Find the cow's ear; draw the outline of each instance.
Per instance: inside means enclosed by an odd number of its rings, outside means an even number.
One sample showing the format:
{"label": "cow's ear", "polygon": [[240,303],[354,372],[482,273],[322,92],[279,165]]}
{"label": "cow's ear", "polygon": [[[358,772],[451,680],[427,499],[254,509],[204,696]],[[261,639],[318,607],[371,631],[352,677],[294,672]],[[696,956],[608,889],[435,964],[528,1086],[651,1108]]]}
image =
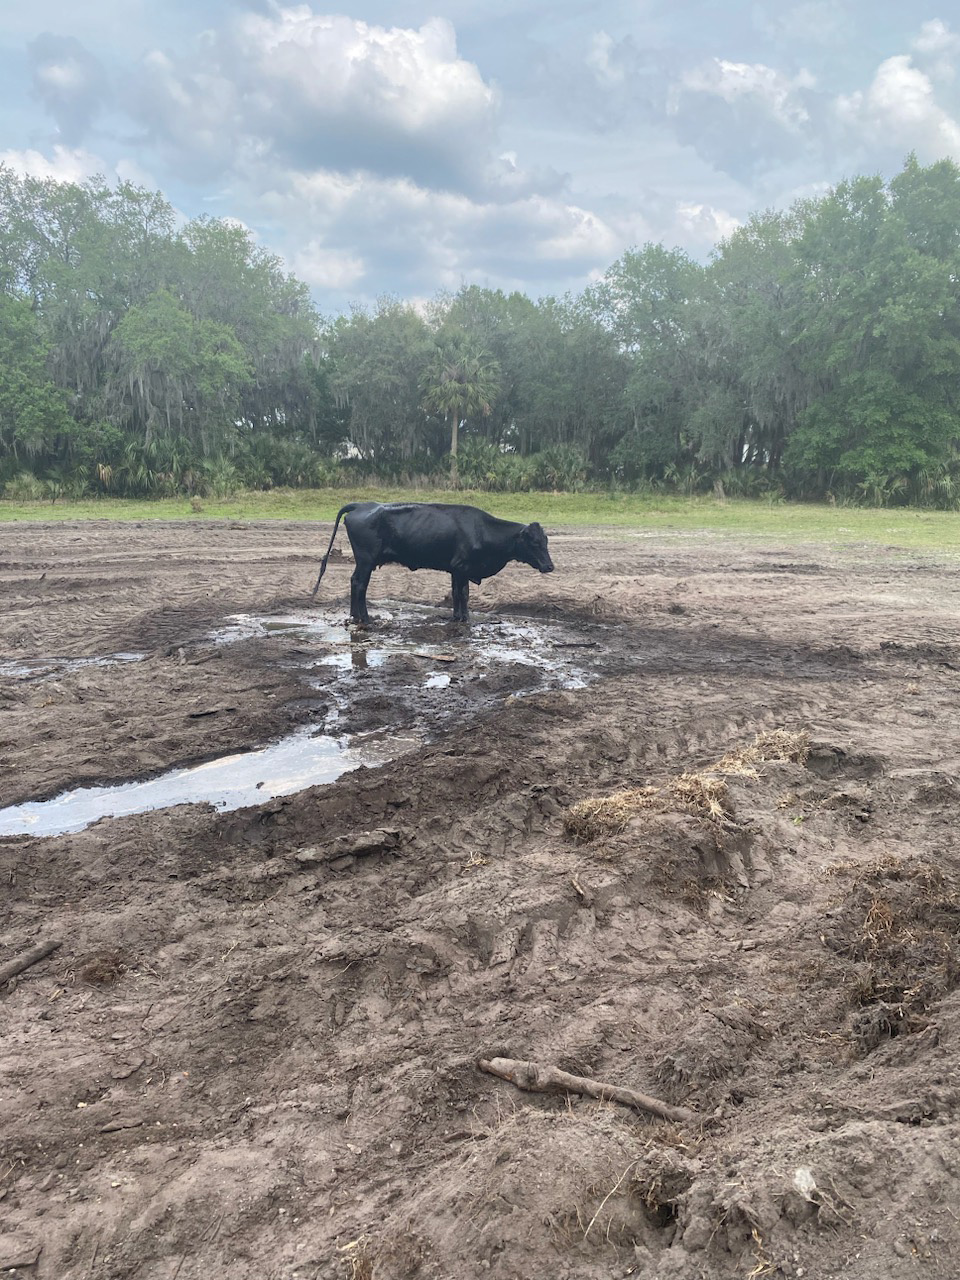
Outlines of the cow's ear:
{"label": "cow's ear", "polygon": [[527,528],[530,533],[537,535],[542,534],[542,526],[537,522],[533,522],[528,525]]}

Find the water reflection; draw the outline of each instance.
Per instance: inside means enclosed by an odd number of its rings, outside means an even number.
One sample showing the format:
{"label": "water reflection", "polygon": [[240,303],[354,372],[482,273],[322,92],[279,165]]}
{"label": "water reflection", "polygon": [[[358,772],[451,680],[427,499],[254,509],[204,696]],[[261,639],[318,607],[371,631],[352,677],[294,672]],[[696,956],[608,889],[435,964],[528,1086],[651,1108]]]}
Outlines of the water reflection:
{"label": "water reflection", "polygon": [[30,802],[0,810],[0,836],[49,836],[79,831],[101,818],[125,816],[188,803],[208,803],[220,810],[234,810],[332,781],[362,765],[377,766],[416,746],[419,740],[413,733],[405,736],[382,734],[348,740],[300,729],[274,745],[256,751],[226,756],[191,767],[174,769],[155,778],[118,785],[71,790],[46,802]]}

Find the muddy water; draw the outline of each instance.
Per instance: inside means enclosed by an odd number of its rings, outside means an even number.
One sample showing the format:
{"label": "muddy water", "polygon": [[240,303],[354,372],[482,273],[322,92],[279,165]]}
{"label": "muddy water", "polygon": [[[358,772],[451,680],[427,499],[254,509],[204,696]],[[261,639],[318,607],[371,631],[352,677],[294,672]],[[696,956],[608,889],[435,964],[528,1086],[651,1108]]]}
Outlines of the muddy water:
{"label": "muddy water", "polygon": [[[233,617],[207,638],[217,644],[263,639],[266,661],[271,661],[271,639],[283,640],[285,659],[302,668],[307,683],[324,696],[322,728],[300,729],[269,746],[121,785],[71,790],[45,802],[30,802],[0,810],[0,836],[49,836],[78,831],[105,817],[119,817],[187,803],[208,803],[222,810],[241,808],[334,780],[361,765],[375,766],[413,749],[448,720],[468,721],[510,695],[519,696],[547,688],[581,688],[597,675],[604,648],[601,638],[585,638],[583,628],[536,620],[511,618],[479,621],[468,627],[454,625],[439,611],[405,605],[381,614],[377,630],[350,630],[340,621],[322,613]],[[63,668],[61,660],[37,661],[20,678],[41,678]],[[118,655],[81,661],[84,665],[132,660],[139,655]]]}
{"label": "muddy water", "polygon": [[24,680],[36,680],[65,675],[70,672],[92,667],[106,667],[122,663],[136,662],[144,659],[147,655],[142,652],[121,652],[98,657],[74,659],[60,658],[51,658],[25,662],[7,661],[0,662],[0,678]]}
{"label": "muddy water", "polygon": [[224,757],[189,768],[176,769],[152,779],[115,786],[79,789],[66,792],[47,802],[21,804],[0,811],[0,836],[22,835],[49,836],[79,831],[100,818],[125,816],[188,803],[207,803],[222,811],[256,804],[321,783],[329,783],[359,766],[381,764],[416,745],[416,739],[387,735],[347,741],[304,729],[264,749]]}
{"label": "muddy water", "polygon": [[307,612],[280,616],[236,615],[210,637],[218,644],[281,633],[292,635],[315,647],[315,656],[304,665],[332,666],[347,671],[384,667],[391,658],[407,655],[438,664],[435,668],[424,669],[423,684],[430,689],[449,686],[451,665],[494,668],[499,664],[519,664],[541,674],[535,684],[573,689],[585,687],[594,676],[584,654],[604,647],[597,639],[584,639],[581,627],[532,619],[506,618],[475,620],[468,626],[451,623],[447,614],[425,606],[403,605],[379,610],[376,629],[351,628],[330,616]]}

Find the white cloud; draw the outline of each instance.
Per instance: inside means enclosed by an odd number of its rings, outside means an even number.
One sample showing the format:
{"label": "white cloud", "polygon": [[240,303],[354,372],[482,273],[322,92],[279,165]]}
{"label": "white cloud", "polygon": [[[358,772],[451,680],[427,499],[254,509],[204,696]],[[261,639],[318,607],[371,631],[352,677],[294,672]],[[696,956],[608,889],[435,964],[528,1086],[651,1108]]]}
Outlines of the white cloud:
{"label": "white cloud", "polygon": [[948,25],[938,18],[923,23],[919,33],[910,44],[917,59],[935,78],[947,81],[952,80],[956,74],[956,65],[960,57],[960,35],[952,31]]}
{"label": "white cloud", "polygon": [[496,136],[499,97],[474,64],[458,56],[453,26],[436,17],[417,29],[379,26],[342,16],[316,14],[307,6],[275,9],[267,15],[247,14],[228,30],[207,33],[199,55],[173,55],[154,49],[144,58],[140,83],[130,86],[131,108],[174,163],[188,157],[199,172],[222,172],[241,159],[273,157],[294,167],[368,171],[395,176],[407,174],[428,185],[456,187],[481,180]]}
{"label": "white cloud", "polygon": [[728,238],[741,224],[739,219],[723,210],[701,203],[679,203],[675,214],[677,223],[695,244],[701,247],[713,247],[719,240]]}
{"label": "white cloud", "polygon": [[534,199],[531,203],[531,229],[539,224],[543,237],[536,242],[535,251],[538,259],[559,262],[571,261],[580,262],[612,259],[619,247],[615,231],[593,213],[573,205],[562,205],[541,199]]}
{"label": "white cloud", "polygon": [[[716,170],[752,187],[780,170],[820,151],[823,142],[814,117],[821,109],[813,75],[804,69],[792,76],[763,63],[747,63],[715,58],[685,71],[669,88],[666,117],[680,142],[689,146]],[[695,201],[708,193],[697,193],[693,197]]]}
{"label": "white cloud", "polygon": [[[152,190],[159,190],[159,185],[151,173],[142,167],[137,161],[127,157],[121,157],[113,166],[113,172],[120,181],[126,182]],[[105,167],[101,166],[101,171],[105,171]]]}
{"label": "white cloud", "polygon": [[901,150],[916,150],[921,159],[930,160],[949,155],[960,162],[960,124],[936,102],[932,80],[916,66],[908,55],[899,55],[886,59],[878,68],[867,91],[838,97],[835,109],[841,122],[873,146],[895,147]]}
{"label": "white cloud", "polygon": [[601,30],[593,35],[585,60],[587,65],[594,73],[598,81],[606,85],[617,85],[623,82],[625,75],[624,67],[617,64],[613,56],[616,49],[615,43],[608,33]]}
{"label": "white cloud", "polygon": [[938,18],[922,23],[919,35],[911,42],[911,46],[916,52],[927,55],[955,54],[960,53],[960,35],[951,31],[948,25]]}
{"label": "white cloud", "polygon": [[241,149],[241,117],[242,101],[235,85],[214,66],[194,69],[182,68],[163,51],[153,50],[145,56],[135,85],[131,86],[128,110],[148,128],[150,138],[174,166],[195,167],[197,174],[211,175],[229,168]]}
{"label": "white cloud", "polygon": [[757,6],[755,17],[758,27],[786,45],[795,45],[800,42],[806,43],[842,45],[845,38],[849,39],[850,16],[833,0],[807,0],[794,6],[778,3],[765,12],[761,6]]}
{"label": "white cloud", "polygon": [[707,63],[685,73],[671,92],[670,107],[674,112],[683,93],[698,93],[714,96],[731,105],[747,100],[760,107],[787,130],[796,131],[810,119],[807,109],[797,96],[797,91],[813,88],[815,81],[809,72],[802,70],[793,78],[763,64],[741,63],[715,58]]}
{"label": "white cloud", "polygon": [[110,92],[105,72],[99,61],[75,37],[56,35],[46,32],[29,43],[28,54],[33,72],[33,92],[56,121],[61,139],[69,145],[78,145],[90,128],[94,119],[109,100]]}
{"label": "white cloud", "polygon": [[327,291],[344,291],[355,287],[363,278],[366,271],[366,263],[362,257],[351,252],[328,249],[315,239],[293,256],[289,266],[295,275],[309,285]]}
{"label": "white cloud", "polygon": [[[70,148],[55,143],[48,154],[35,149],[9,150],[0,152],[0,164],[12,169],[20,175],[66,183],[81,183],[100,174],[112,181],[127,182],[151,190],[158,190],[158,183],[135,161],[125,156],[111,163],[102,157],[82,148]],[[179,222],[187,221],[186,216],[174,209],[175,215]]]}
{"label": "white cloud", "polygon": [[99,173],[109,172],[112,168],[97,157],[82,149],[72,149],[57,144],[49,157],[34,149],[0,151],[0,164],[12,169],[20,175],[43,179],[52,179],[59,182],[81,182]]}
{"label": "white cloud", "polygon": [[36,73],[37,82],[61,93],[75,92],[85,86],[85,78],[81,69],[75,62],[67,62],[58,64],[54,63],[40,67]]}
{"label": "white cloud", "polygon": [[495,104],[495,92],[485,84],[476,67],[457,56],[455,31],[448,21],[433,17],[418,30],[379,27],[345,17],[318,15],[305,5],[277,11],[272,17],[248,16],[241,22],[241,46],[253,60],[262,81],[295,88],[303,104],[319,117],[357,115],[382,125],[414,133],[482,122]]}
{"label": "white cloud", "polygon": [[368,298],[395,287],[405,276],[435,279],[438,287],[457,288],[464,280],[505,288],[528,287],[531,280],[584,275],[594,267],[605,267],[622,246],[616,231],[592,212],[551,197],[534,195],[507,203],[473,199],[461,193],[430,191],[406,179],[385,179],[366,174],[319,173],[287,173],[262,200],[263,217],[284,226],[291,241],[300,235],[306,247],[290,255],[291,267],[311,282],[336,290],[359,286]]}

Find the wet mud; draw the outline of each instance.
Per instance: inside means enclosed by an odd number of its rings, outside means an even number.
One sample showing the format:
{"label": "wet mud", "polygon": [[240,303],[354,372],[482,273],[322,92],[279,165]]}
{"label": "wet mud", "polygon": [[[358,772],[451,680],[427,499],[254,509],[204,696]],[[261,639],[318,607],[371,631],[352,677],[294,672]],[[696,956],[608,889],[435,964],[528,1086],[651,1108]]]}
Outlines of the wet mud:
{"label": "wet mud", "polygon": [[[388,569],[374,575],[369,632],[345,627],[349,560],[332,561],[317,605],[306,603],[327,526],[194,523],[6,526],[0,589],[0,807],[36,806],[84,789],[184,786],[154,807],[46,838],[26,831],[0,838],[0,967],[47,941],[60,942],[0,990],[0,1267],[37,1280],[391,1278],[680,1278],[954,1276],[960,1268],[957,1011],[960,1006],[960,856],[956,848],[960,584],[954,563],[895,550],[551,530],[556,572],[545,579],[515,565],[477,591],[473,625],[453,624],[443,578]],[[586,1097],[521,1092],[477,1067],[494,1057],[527,1060],[648,1094],[698,1117],[680,1124]]]}
{"label": "wet mud", "polygon": [[[540,690],[584,688],[615,660],[608,646],[615,632],[609,627],[568,627],[535,619],[506,618],[471,625],[450,624],[437,618],[438,611],[401,605],[381,614],[379,630],[354,627],[318,612],[269,616],[235,615],[206,637],[215,646],[264,641],[263,662],[275,660],[269,640],[279,638],[298,642],[282,658],[319,697],[300,699],[298,711],[322,722],[322,730],[298,728],[273,743],[127,783],[68,790],[50,799],[0,808],[0,836],[29,835],[37,838],[79,831],[102,818],[127,816],[184,804],[207,804],[222,812],[255,805],[317,785],[331,783],[354,768],[379,765],[421,745],[451,721],[466,723],[501,703],[506,693],[515,698]],[[142,654],[0,665],[0,677],[33,681],[144,658]],[[187,713],[193,720],[218,715],[220,707]]]}

